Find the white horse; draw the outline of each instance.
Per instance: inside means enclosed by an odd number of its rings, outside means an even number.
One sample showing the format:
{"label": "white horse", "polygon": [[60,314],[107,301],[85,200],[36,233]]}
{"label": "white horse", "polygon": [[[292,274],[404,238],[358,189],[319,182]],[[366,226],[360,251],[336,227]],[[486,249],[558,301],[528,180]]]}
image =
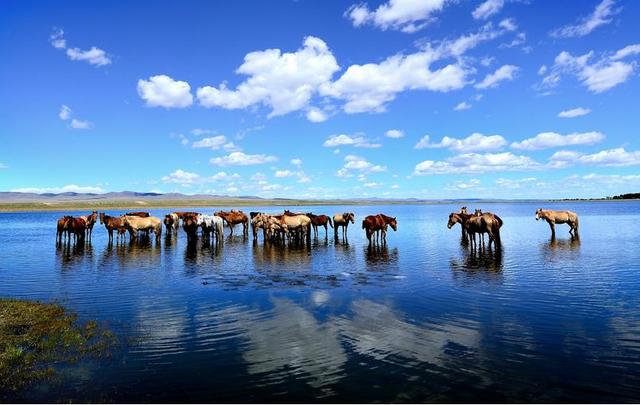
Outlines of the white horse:
{"label": "white horse", "polygon": [[196,218],[196,222],[201,228],[203,232],[203,236],[209,237],[211,233],[215,234],[216,240],[222,244],[224,235],[223,232],[223,220],[220,216],[212,215],[199,214]]}

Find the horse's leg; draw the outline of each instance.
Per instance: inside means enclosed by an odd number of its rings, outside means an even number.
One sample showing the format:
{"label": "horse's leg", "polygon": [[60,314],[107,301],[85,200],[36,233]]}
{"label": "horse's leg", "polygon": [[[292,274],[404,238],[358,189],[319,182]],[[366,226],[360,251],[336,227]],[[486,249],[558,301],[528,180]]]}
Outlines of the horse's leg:
{"label": "horse's leg", "polygon": [[555,236],[555,226],[553,222],[552,221],[548,221],[551,231],[552,237],[553,239]]}

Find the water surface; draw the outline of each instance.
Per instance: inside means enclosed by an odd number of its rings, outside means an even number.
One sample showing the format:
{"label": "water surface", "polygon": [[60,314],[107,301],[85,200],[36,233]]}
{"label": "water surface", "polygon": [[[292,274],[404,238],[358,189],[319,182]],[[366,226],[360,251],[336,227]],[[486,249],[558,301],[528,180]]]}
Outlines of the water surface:
{"label": "water surface", "polygon": [[[221,247],[201,245],[187,248],[184,232],[172,240],[107,245],[106,230],[96,223],[92,243],[79,249],[55,247],[55,221],[60,212],[0,213],[0,296],[60,302],[84,319],[99,319],[116,331],[122,344],[109,359],[87,360],[62,368],[60,382],[38,384],[10,399],[18,401],[188,401],[207,402],[322,401],[331,402],[450,401],[640,402],[640,230],[640,202],[591,202],[583,203],[543,204],[549,208],[563,207],[580,213],[580,240],[570,239],[566,225],[557,226],[557,240],[551,241],[548,225],[533,218],[537,203],[489,204],[477,206],[498,213],[504,221],[501,252],[471,252],[460,243],[460,228],[446,229],[447,215],[460,207],[451,205],[410,205],[300,208],[317,213],[356,212],[356,224],[350,227],[348,243],[324,238],[324,229],[310,247],[283,247],[243,240],[239,231]],[[387,247],[369,249],[359,222],[365,215],[381,212],[398,217],[398,232],[389,231]],[[253,207],[246,210],[280,211],[276,208]],[[158,217],[172,210],[150,210]],[[197,209],[210,214],[214,209]]]}

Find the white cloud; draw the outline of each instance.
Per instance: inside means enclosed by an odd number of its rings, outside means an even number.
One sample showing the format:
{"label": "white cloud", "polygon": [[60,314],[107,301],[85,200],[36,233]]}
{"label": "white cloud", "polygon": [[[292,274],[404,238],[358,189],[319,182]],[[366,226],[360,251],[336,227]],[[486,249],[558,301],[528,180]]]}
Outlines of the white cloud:
{"label": "white cloud", "polygon": [[299,167],[297,168],[301,167],[302,163],[303,163],[302,159],[298,158],[293,158],[295,159],[291,159],[290,163],[294,166]]}
{"label": "white cloud", "polygon": [[72,184],[61,187],[47,187],[43,188],[33,187],[19,188],[8,190],[12,192],[33,193],[41,194],[46,193],[84,193],[99,194],[107,192],[100,187],[94,186],[81,186]]}
{"label": "white cloud", "polygon": [[581,37],[590,33],[598,27],[604,25],[611,23],[613,21],[612,17],[620,12],[621,8],[614,8],[615,2],[614,0],[604,0],[598,4],[592,14],[586,17],[581,18],[577,24],[573,25],[568,25],[554,30],[550,32],[550,36],[567,38],[574,37]]}
{"label": "white cloud", "polygon": [[588,114],[592,111],[591,110],[586,108],[579,107],[577,108],[562,111],[556,115],[560,118],[573,118],[583,116]]}
{"label": "white cloud", "polygon": [[466,181],[457,181],[451,188],[455,189],[464,190],[478,188],[481,184],[481,183],[480,179],[474,178],[472,178],[465,182]]}
{"label": "white cloud", "polygon": [[499,68],[493,73],[489,74],[479,83],[475,85],[475,88],[480,89],[484,89],[496,87],[501,81],[508,80],[513,80],[515,73],[520,69],[516,66],[512,65],[504,65]]}
{"label": "white cloud", "polygon": [[157,75],[150,77],[149,80],[138,79],[137,89],[139,96],[145,101],[147,106],[154,107],[177,108],[185,108],[193,104],[193,98],[190,85],[184,81],[177,81],[166,75]]}
{"label": "white cloud", "polygon": [[72,110],[67,106],[66,105],[62,105],[59,114],[59,118],[62,120],[66,120],[70,119],[72,114]]}
{"label": "white cloud", "polygon": [[88,121],[78,120],[80,119],[73,118],[70,124],[71,128],[78,129],[89,129],[92,127],[92,123]]}
{"label": "white cloud", "polygon": [[0,163],[0,169],[7,169],[8,167],[7,165],[1,162]]}
{"label": "white cloud", "polygon": [[435,20],[433,15],[443,9],[447,2],[446,0],[390,0],[374,10],[369,10],[367,5],[363,3],[351,6],[345,14],[352,22],[355,27],[359,27],[366,24],[371,24],[383,30],[398,30],[407,33],[412,33],[424,28]]}
{"label": "white cloud", "polygon": [[387,170],[387,166],[376,165],[359,156],[353,155],[347,155],[344,159],[345,163],[343,167],[336,173],[338,177],[352,177],[351,171],[357,171],[363,174],[366,173],[375,173],[384,172]]}
{"label": "white cloud", "polygon": [[534,177],[527,177],[529,178],[514,179],[498,178],[494,183],[501,188],[514,189],[519,189],[522,187],[530,187],[539,182],[539,180]]}
{"label": "white cloud", "polygon": [[338,135],[331,135],[323,144],[324,147],[334,147],[338,146],[347,145],[363,148],[377,148],[382,146],[378,143],[372,143],[363,136],[357,135],[352,136],[344,134],[340,134]]}
{"label": "white cloud", "polygon": [[111,59],[108,56],[105,51],[94,46],[88,50],[84,51],[78,48],[70,48],[66,50],[67,56],[72,60],[85,61],[91,64],[98,66],[103,66],[108,65],[112,63]]}
{"label": "white cloud", "polygon": [[512,143],[511,147],[515,149],[526,150],[538,150],[558,147],[578,145],[592,145],[601,142],[605,137],[602,133],[593,131],[589,132],[581,133],[572,133],[567,135],[563,135],[553,132],[545,132],[537,134],[535,137],[526,139],[522,141]]}
{"label": "white cloud", "polygon": [[277,170],[274,175],[274,177],[279,178],[293,177],[295,174],[295,173],[289,170]]}
{"label": "white cloud", "polygon": [[179,169],[160,179],[164,183],[179,184],[183,186],[188,186],[196,184],[203,184],[221,181],[229,181],[238,179],[241,176],[237,173],[231,174],[221,171],[211,176],[202,176],[196,173],[189,172]]}
{"label": "white cloud", "polygon": [[308,109],[306,114],[306,118],[311,122],[317,123],[326,121],[328,118],[327,114],[325,113],[321,110],[313,107]]}
{"label": "white cloud", "polygon": [[94,46],[88,50],[84,51],[78,48],[71,48],[67,49],[67,43],[64,37],[64,31],[61,29],[54,29],[54,33],[50,36],[50,43],[54,48],[62,50],[66,49],[66,53],[69,59],[76,61],[85,61],[91,64],[99,67],[111,64],[112,62],[107,53],[103,50]]}
{"label": "white cloud", "polygon": [[[583,55],[575,57],[568,52],[564,51],[556,56],[555,61],[550,73],[544,77],[540,85],[541,88],[550,88],[554,87],[559,83],[560,79],[563,74],[570,74],[576,76],[580,82],[592,92],[597,94],[608,90],[626,81],[632,75],[634,68],[634,64],[616,60],[611,57],[606,56],[595,62],[589,63],[593,56],[593,51]],[[630,47],[626,47],[618,51],[614,56],[623,57],[634,55],[632,51],[624,50]]]}
{"label": "white cloud", "polygon": [[277,161],[277,158],[274,156],[263,154],[246,154],[242,152],[232,152],[225,156],[213,158],[210,159],[210,164],[220,166],[242,166],[255,165],[267,163]]}
{"label": "white cloud", "polygon": [[632,44],[634,45],[629,45],[617,51],[611,58],[613,60],[619,60],[627,57],[636,55],[640,53],[640,44]]}
{"label": "white cloud", "polygon": [[455,111],[460,111],[469,109],[473,106],[465,101],[463,101],[456,105],[453,109]]}
{"label": "white cloud", "polygon": [[431,143],[430,140],[429,135],[425,135],[414,147],[415,149],[434,148],[447,148],[453,151],[460,152],[469,152],[492,151],[497,150],[507,145],[506,139],[500,135],[484,135],[480,133],[473,133],[473,134],[463,139],[459,139],[446,136],[438,143]]}
{"label": "white cloud", "polygon": [[543,167],[541,165],[529,157],[521,155],[515,155],[510,152],[490,154],[490,153],[485,154],[469,153],[456,156],[449,158],[444,161],[438,161],[426,160],[416,165],[413,174],[415,175],[448,174],[483,173],[503,171],[520,171],[538,169]]}
{"label": "white cloud", "polygon": [[212,137],[204,138],[198,141],[192,143],[192,148],[207,148],[213,150],[219,150],[227,144],[227,138],[223,135],[218,135]]}
{"label": "white cloud", "polygon": [[477,7],[472,13],[473,19],[486,19],[496,14],[503,8],[504,4],[504,0],[486,0]]}
{"label": "white cloud", "polygon": [[258,172],[254,174],[249,178],[253,181],[261,181],[266,180],[267,176],[262,173]]}
{"label": "white cloud", "polygon": [[401,131],[396,129],[392,129],[385,132],[385,136],[391,138],[396,139],[404,137],[404,133]]}
{"label": "white cloud", "polygon": [[559,151],[553,154],[550,159],[550,166],[560,168],[576,164],[603,166],[611,167],[640,165],[640,151],[635,151],[631,152],[621,148],[606,150],[591,154],[584,154],[572,151]]}
{"label": "white cloud", "polygon": [[[235,72],[249,76],[246,80],[237,86],[235,90],[228,89],[224,83],[217,88],[209,86],[202,87],[197,90],[197,96],[201,105],[205,107],[219,107],[227,109],[239,109],[258,104],[262,104],[271,108],[270,117],[282,115],[307,107],[312,96],[317,90],[320,85],[329,81],[334,73],[339,69],[335,58],[324,41],[318,38],[310,36],[304,39],[303,47],[292,53],[282,53],[280,49],[270,49],[252,52],[246,55],[243,63]],[[312,114],[312,118],[319,118],[319,114]]]}
{"label": "white cloud", "polygon": [[548,67],[546,65],[542,65],[539,69],[538,71],[538,75],[545,75],[548,70]]}

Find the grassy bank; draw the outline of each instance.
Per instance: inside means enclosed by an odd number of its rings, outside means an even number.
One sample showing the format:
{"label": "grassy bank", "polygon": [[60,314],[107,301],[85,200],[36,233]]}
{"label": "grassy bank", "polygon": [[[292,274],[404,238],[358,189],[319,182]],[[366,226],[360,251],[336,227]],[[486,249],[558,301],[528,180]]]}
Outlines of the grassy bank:
{"label": "grassy bank", "polygon": [[54,364],[74,362],[84,356],[102,356],[107,354],[109,349],[115,342],[115,336],[109,331],[100,327],[94,320],[83,324],[78,323],[75,315],[56,304],[50,304],[32,301],[0,298],[0,397],[25,387],[37,380],[55,378]]}

